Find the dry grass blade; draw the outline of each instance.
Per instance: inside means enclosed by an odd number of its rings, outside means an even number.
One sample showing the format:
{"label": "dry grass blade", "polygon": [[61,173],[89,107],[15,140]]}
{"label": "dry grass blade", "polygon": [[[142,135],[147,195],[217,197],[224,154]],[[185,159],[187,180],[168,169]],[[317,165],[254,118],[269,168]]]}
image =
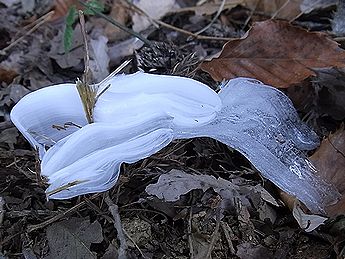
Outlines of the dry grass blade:
{"label": "dry grass blade", "polygon": [[84,110],[89,124],[93,122],[93,110],[96,102],[97,90],[97,86],[93,84],[91,85],[84,82],[78,79],[77,78],[76,86],[79,94],[82,101]]}
{"label": "dry grass blade", "polygon": [[230,41],[224,46],[222,52],[219,57],[212,60],[201,65],[201,69],[207,72],[217,81],[241,76],[255,78],[260,80],[267,84],[282,88],[298,83],[310,76],[315,74],[312,69],[316,68],[335,67],[345,67],[345,51],[338,47],[338,44],[330,39],[324,34],[312,32],[293,26],[286,22],[271,20],[256,23],[244,38],[236,40]]}

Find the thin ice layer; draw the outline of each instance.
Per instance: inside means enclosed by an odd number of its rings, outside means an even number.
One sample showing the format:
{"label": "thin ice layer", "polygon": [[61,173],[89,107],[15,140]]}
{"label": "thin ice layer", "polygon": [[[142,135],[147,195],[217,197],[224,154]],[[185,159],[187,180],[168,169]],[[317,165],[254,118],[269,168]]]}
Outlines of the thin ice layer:
{"label": "thin ice layer", "polygon": [[[232,80],[217,94],[206,86],[194,80],[179,77],[152,75],[141,73],[116,77],[106,82],[111,85],[98,99],[94,116],[96,123],[87,126],[81,103],[74,85],[62,85],[45,88],[23,98],[14,108],[11,114],[11,119],[33,146],[44,150],[45,146],[53,145],[45,155],[42,162],[42,173],[50,178],[48,192],[69,185],[68,189],[48,195],[51,198],[64,199],[87,193],[106,191],[115,184],[119,173],[119,168],[122,162],[133,163],[158,151],[170,143],[173,138],[210,137],[218,140],[236,149],[246,156],[261,173],[282,189],[296,196],[315,212],[322,211],[325,205],[334,201],[339,194],[333,188],[315,177],[314,168],[301,151],[315,148],[318,144],[318,138],[299,118],[289,99],[279,91],[271,87],[263,85],[256,80],[240,78]],[[84,128],[70,127],[63,129],[57,127],[69,122],[79,124]],[[101,84],[100,93],[107,84]]]}
{"label": "thin ice layer", "polygon": [[60,140],[71,134],[79,129],[78,127],[72,126],[63,127],[65,123],[73,123],[80,126],[86,125],[87,123],[82,104],[76,88],[74,84],[61,84],[43,88],[24,96],[14,107],[11,112],[11,120],[19,130],[35,149],[38,148],[42,157],[45,152],[45,147],[50,147]]}
{"label": "thin ice layer", "polygon": [[300,120],[290,100],[282,93],[276,89],[262,84],[256,80],[240,78],[230,81],[219,93],[223,106],[220,112],[212,123],[194,129],[188,128],[176,133],[176,138],[209,137],[216,139],[228,145],[242,153],[263,175],[283,190],[295,196],[307,205],[309,209],[315,212],[321,212],[326,205],[334,202],[340,196],[334,188],[315,176],[315,169],[310,162],[301,151],[315,148],[319,143],[317,135]]}
{"label": "thin ice layer", "polygon": [[[56,172],[76,162],[81,159],[101,150],[109,148],[127,142],[131,139],[143,135],[148,134],[156,130],[164,128],[171,128],[171,124],[172,118],[164,114],[160,114],[152,114],[148,117],[125,124],[119,119],[118,123],[114,124],[104,123],[95,123],[86,125],[81,129],[55,145],[48,150],[41,163],[42,170],[41,173],[51,179]],[[118,156],[118,154],[114,154],[114,158]],[[71,152],[72,149],[76,152]]]}
{"label": "thin ice layer", "polygon": [[111,85],[98,99],[94,112],[94,117],[96,122],[105,122],[110,123],[117,122],[118,118],[126,118],[128,123],[134,120],[138,120],[142,117],[147,117],[158,111],[163,112],[172,117],[175,125],[190,127],[199,126],[208,123],[216,116],[216,112],[220,110],[221,106],[221,101],[215,92],[206,85],[194,80],[186,78],[174,76],[146,74],[140,72],[130,75],[122,76],[117,76],[111,79],[107,83],[103,83],[99,91],[100,93],[107,85]]}
{"label": "thin ice layer", "polygon": [[110,147],[96,151],[78,160],[74,163],[56,172],[49,177],[49,186],[46,192],[48,193],[57,189],[69,183],[75,183],[77,180],[79,183],[56,193],[50,194],[49,198],[56,199],[67,199],[76,196],[89,193],[102,192],[107,190],[114,186],[119,175],[120,166],[123,162],[132,163],[136,162],[157,152],[172,141],[173,133],[171,129],[161,128],[125,141]]}

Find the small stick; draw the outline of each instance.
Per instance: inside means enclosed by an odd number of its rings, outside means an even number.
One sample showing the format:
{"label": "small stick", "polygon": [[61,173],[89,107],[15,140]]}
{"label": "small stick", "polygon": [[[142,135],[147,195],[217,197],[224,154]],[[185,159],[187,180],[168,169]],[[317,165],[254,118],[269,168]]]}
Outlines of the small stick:
{"label": "small stick", "polygon": [[193,37],[200,40],[215,40],[224,41],[228,41],[233,40],[238,38],[217,37],[210,36],[198,35],[196,34],[180,28],[174,26],[158,20],[155,20],[156,23],[162,26],[179,32]]}
{"label": "small stick", "polygon": [[196,34],[191,32],[174,26],[153,18],[144,11],[132,3],[128,1],[126,1],[132,8],[133,10],[142,15],[146,16],[153,25],[155,25],[157,24],[163,27],[165,27],[176,31],[193,37],[200,40],[213,40],[228,41],[236,39],[236,38],[217,37],[200,35]]}
{"label": "small stick", "polygon": [[192,204],[189,211],[188,226],[188,234],[189,252],[190,258],[193,259],[194,257],[194,251],[192,235],[192,215],[193,217],[192,210]]}
{"label": "small stick", "polygon": [[121,259],[126,259],[127,257],[127,250],[128,248],[125,236],[124,231],[122,227],[120,216],[118,210],[118,206],[115,204],[114,204],[109,195],[109,192],[107,192],[105,197],[104,200],[108,206],[109,208],[109,210],[112,215],[114,219],[114,226],[117,231],[117,236],[119,240],[120,243],[119,252],[118,258]]}
{"label": "small stick", "polygon": [[84,60],[85,66],[84,70],[83,79],[84,83],[87,84],[89,83],[89,77],[91,72],[90,69],[89,63],[90,59],[89,48],[86,34],[85,21],[84,15],[83,11],[79,10],[78,13],[80,21],[81,29],[81,31],[83,38],[84,47],[85,51]]}
{"label": "small stick", "polygon": [[232,237],[230,236],[230,232],[232,232],[231,228],[230,227],[227,223],[223,222],[221,222],[221,227],[223,231],[225,238],[227,241],[228,245],[231,255],[235,255],[236,253],[235,248],[234,250],[234,246],[232,242]]}
{"label": "small stick", "polygon": [[148,259],[143,253],[139,247],[133,239],[126,231],[127,230],[123,229],[124,233],[126,236],[133,244],[137,249],[141,255],[144,259]]}
{"label": "small stick", "polygon": [[5,212],[4,208],[5,202],[4,198],[0,196],[0,226],[2,226],[3,221]]}
{"label": "small stick", "polygon": [[209,24],[200,30],[194,33],[197,35],[198,35],[205,31],[217,20],[224,8],[226,0],[222,0],[222,2],[216,14],[213,18]]}
{"label": "small stick", "polygon": [[87,182],[89,180],[76,180],[71,182],[70,182],[55,189],[51,191],[47,192],[46,193],[47,197],[48,196],[55,194],[64,190],[67,190],[72,187],[81,183]]}
{"label": "small stick", "polygon": [[[59,220],[67,215],[72,213],[87,204],[87,201],[85,200],[77,204],[71,208],[62,213],[51,218],[39,224],[33,225],[29,225],[27,228],[27,232],[29,233],[36,230],[46,227],[51,224]],[[99,193],[97,194],[96,194],[89,198],[92,200],[100,196],[101,194]]]}
{"label": "small stick", "polygon": [[97,86],[93,84],[90,84],[91,74],[89,63],[90,58],[85,26],[85,21],[83,11],[79,10],[79,15],[81,30],[83,36],[84,46],[85,51],[84,60],[85,66],[83,75],[82,80],[77,79],[76,86],[81,99],[86,117],[89,124],[93,123],[93,111],[96,101],[97,90]]}
{"label": "small stick", "polygon": [[5,55],[7,51],[16,45],[27,36],[29,35],[39,28],[39,27],[50,19],[54,13],[54,11],[52,11],[37,19],[39,20],[34,21],[33,24],[38,23],[34,26],[23,35],[14,41],[9,45],[0,51],[0,55]]}
{"label": "small stick", "polygon": [[220,226],[221,216],[221,208],[219,207],[217,208],[216,217],[216,224],[215,229],[212,235],[211,241],[209,246],[208,249],[206,257],[207,259],[210,258],[211,258],[211,254],[216,241],[217,241],[218,234]]}

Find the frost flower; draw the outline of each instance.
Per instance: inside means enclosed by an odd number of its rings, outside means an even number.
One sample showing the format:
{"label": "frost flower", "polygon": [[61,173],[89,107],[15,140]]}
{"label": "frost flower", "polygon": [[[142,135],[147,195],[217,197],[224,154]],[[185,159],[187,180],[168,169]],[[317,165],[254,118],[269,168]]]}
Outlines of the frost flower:
{"label": "frost flower", "polygon": [[335,200],[338,193],[331,187],[314,176],[314,168],[301,151],[315,148],[318,144],[318,139],[314,132],[301,122],[289,99],[281,92],[252,79],[239,78],[230,81],[218,94],[205,85],[197,81],[183,77],[147,74],[139,72],[131,75],[120,75],[112,78],[105,84],[100,85],[98,91],[104,93],[99,96],[94,111],[94,123],[88,125],[75,84],[64,84],[47,87],[29,94],[19,101],[10,114],[12,121],[34,148],[38,149],[42,158],[41,173],[48,178],[49,186],[46,193],[50,199],[65,199],[88,193],[101,192],[109,189],[116,183],[121,163],[132,163],[149,156],[166,146],[174,139],[201,137],[210,137],[218,140],[241,152],[264,176],[289,193],[295,195],[314,212],[322,211],[325,205]]}

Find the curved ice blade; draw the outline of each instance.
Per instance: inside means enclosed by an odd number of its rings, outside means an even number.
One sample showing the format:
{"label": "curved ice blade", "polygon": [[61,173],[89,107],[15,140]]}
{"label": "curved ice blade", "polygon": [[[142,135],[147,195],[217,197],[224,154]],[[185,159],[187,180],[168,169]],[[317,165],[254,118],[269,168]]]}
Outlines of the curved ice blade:
{"label": "curved ice blade", "polygon": [[317,135],[300,120],[290,100],[281,92],[273,88],[245,78],[239,78],[230,81],[221,91],[219,95],[222,100],[223,106],[213,123],[197,128],[186,128],[176,133],[176,138],[185,138],[206,136],[216,139],[228,145],[242,153],[263,175],[283,190],[298,197],[312,212],[321,212],[326,205],[334,202],[340,196],[334,188],[315,176],[315,169],[311,163],[301,151],[315,148],[319,143]]}

